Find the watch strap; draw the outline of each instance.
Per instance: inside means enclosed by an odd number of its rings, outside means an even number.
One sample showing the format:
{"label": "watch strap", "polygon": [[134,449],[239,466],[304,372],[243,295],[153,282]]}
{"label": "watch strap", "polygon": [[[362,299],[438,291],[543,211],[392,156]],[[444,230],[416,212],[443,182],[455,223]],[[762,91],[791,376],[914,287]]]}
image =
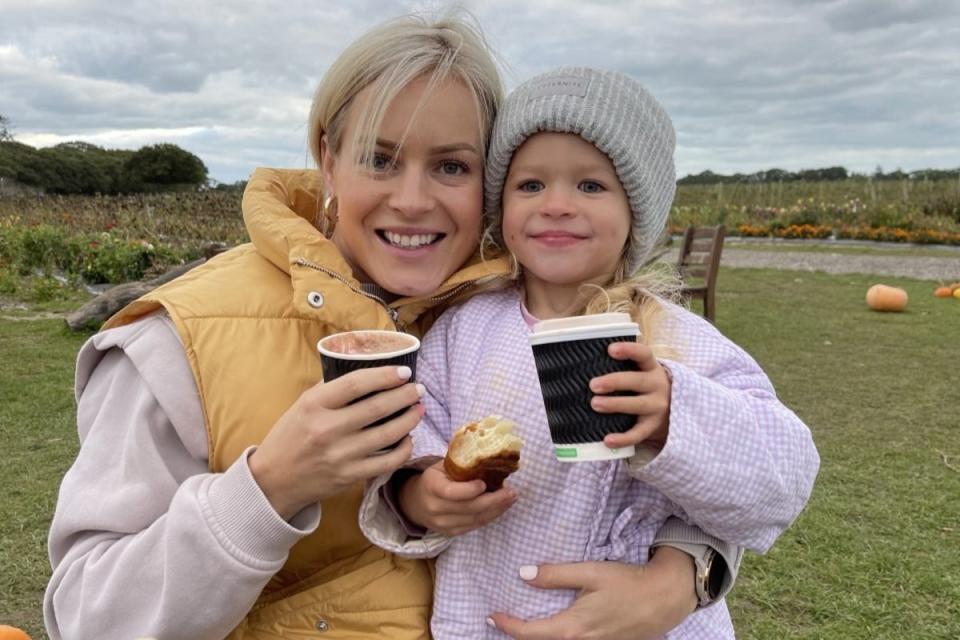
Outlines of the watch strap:
{"label": "watch strap", "polygon": [[669,546],[685,552],[694,559],[697,573],[695,581],[700,608],[711,605],[723,599],[734,585],[742,558],[744,549],[707,534],[699,528],[676,517],[670,517],[660,529],[651,547],[651,551],[659,546]]}

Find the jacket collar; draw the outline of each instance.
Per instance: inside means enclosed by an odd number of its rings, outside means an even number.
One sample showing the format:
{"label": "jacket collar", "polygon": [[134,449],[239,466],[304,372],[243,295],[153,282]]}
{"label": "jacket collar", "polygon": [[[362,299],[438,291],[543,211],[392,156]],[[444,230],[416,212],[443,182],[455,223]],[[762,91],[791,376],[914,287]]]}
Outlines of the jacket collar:
{"label": "jacket collar", "polygon": [[483,261],[477,256],[468,264],[445,281],[437,291],[427,296],[400,298],[389,305],[364,293],[350,266],[334,243],[323,235],[314,224],[319,208],[319,196],[324,192],[319,172],[310,170],[301,171],[266,169],[257,169],[251,177],[243,198],[243,216],[250,238],[259,255],[290,276],[294,298],[293,303],[297,310],[322,318],[334,326],[367,326],[380,329],[388,319],[403,329],[413,328],[422,313],[455,296],[472,286],[509,273],[509,266],[505,260],[499,258]]}

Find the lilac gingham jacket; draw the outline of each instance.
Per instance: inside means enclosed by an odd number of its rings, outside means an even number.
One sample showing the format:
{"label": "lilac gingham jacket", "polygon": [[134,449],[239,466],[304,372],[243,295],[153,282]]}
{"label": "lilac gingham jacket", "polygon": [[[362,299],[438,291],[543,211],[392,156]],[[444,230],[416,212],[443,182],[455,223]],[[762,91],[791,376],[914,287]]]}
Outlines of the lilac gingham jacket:
{"label": "lilac gingham jacket", "polygon": [[[373,486],[361,510],[361,525],[372,541],[402,556],[438,556],[432,632],[435,638],[504,638],[502,634],[484,623],[490,612],[502,611],[524,619],[548,617],[572,605],[575,591],[534,589],[518,578],[517,567],[529,564],[605,560],[644,564],[654,535],[669,516],[676,515],[729,542],[764,553],[802,510],[812,489],[820,461],[809,431],[797,416],[778,401],[771,383],[753,359],[701,318],[678,306],[668,305],[661,329],[679,355],[675,360],[661,360],[672,376],[670,431],[666,445],[659,453],[642,449],[628,462],[560,463],[554,457],[520,298],[515,290],[478,296],[443,315],[423,341],[416,378],[426,386],[424,421],[413,431],[414,457],[427,462],[444,455],[453,432],[462,425],[494,413],[515,420],[524,441],[520,468],[508,481],[520,498],[498,521],[452,540],[431,532],[421,539],[407,539]],[[671,639],[734,638],[733,627],[724,601],[696,612],[667,636]]]}

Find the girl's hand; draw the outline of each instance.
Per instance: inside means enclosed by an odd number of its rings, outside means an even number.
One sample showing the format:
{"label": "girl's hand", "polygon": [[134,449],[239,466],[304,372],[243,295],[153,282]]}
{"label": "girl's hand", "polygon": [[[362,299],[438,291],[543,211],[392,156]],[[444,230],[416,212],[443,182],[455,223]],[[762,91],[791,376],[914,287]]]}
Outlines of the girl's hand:
{"label": "girl's hand", "polygon": [[[407,435],[418,423],[424,412],[419,402],[423,386],[406,383],[411,374],[409,367],[380,367],[351,372],[327,383],[321,382],[306,390],[280,418],[248,460],[250,470],[264,494],[281,517],[288,519],[305,507],[340,493],[357,483],[395,470],[411,456],[412,444]],[[367,425],[405,408],[409,407],[402,415],[374,428],[363,429]],[[402,440],[395,449],[385,454],[371,455],[376,451]],[[349,403],[376,390],[382,392],[354,404]]]}
{"label": "girl's hand", "polygon": [[[618,448],[647,441],[661,448],[665,444],[669,430],[670,405],[672,386],[670,378],[664,368],[654,356],[650,346],[632,342],[615,342],[608,346],[608,354],[617,361],[631,359],[639,365],[639,371],[616,372],[594,378],[590,381],[590,389],[596,394],[591,401],[592,408],[599,413],[620,413],[637,415],[636,425],[625,433],[606,435],[604,442],[609,448]],[[616,391],[630,391],[633,395],[617,396],[604,395]]]}
{"label": "girl's hand", "polygon": [[525,621],[500,613],[492,613],[489,623],[516,640],[554,640],[558,638],[606,640],[622,639],[645,640],[659,638],[682,622],[696,607],[697,601],[694,584],[695,569],[693,559],[682,551],[661,546],[648,565],[642,566],[611,562],[589,562],[520,568],[521,577],[532,587],[548,589],[576,589],[580,593],[571,608],[549,618]]}
{"label": "girl's hand", "polygon": [[495,492],[485,493],[486,486],[482,480],[459,482],[451,480],[446,474],[441,460],[405,482],[398,494],[400,507],[408,519],[420,526],[450,536],[458,536],[483,526],[497,518],[516,501],[516,493],[510,488],[505,486]]}

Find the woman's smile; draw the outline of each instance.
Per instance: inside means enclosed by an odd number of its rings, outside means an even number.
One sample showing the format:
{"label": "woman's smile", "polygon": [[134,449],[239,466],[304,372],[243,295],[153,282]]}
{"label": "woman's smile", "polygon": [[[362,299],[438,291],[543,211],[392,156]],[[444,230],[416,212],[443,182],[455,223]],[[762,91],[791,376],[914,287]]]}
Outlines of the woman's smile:
{"label": "woman's smile", "polygon": [[419,250],[426,250],[437,248],[445,237],[445,233],[435,231],[418,229],[379,229],[375,232],[381,240],[392,248],[409,253]]}

